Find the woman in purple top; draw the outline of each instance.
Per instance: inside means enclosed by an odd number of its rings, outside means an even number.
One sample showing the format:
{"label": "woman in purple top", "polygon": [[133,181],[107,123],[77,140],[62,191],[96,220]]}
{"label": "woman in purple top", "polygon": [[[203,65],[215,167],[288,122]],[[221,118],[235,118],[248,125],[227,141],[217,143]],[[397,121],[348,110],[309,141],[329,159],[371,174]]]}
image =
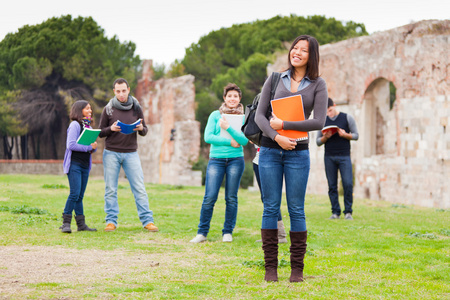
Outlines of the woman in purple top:
{"label": "woman in purple top", "polygon": [[260,150],[259,163],[259,168],[264,207],[261,230],[265,263],[265,281],[277,281],[278,251],[278,241],[277,218],[282,197],[283,177],[285,181],[286,197],[290,220],[291,260],[291,282],[303,282],[303,262],[306,251],[307,232],[305,218],[304,206],[306,190],[310,167],[310,160],[308,146],[308,139],[299,141],[281,135],[276,131],[282,129],[307,132],[321,130],[325,122],[326,116],[328,96],[326,83],[319,75],[319,44],[315,38],[307,35],[303,35],[296,38],[291,47],[288,54],[288,69],[282,73],[274,97],[276,99],[297,95],[301,95],[305,117],[305,121],[285,121],[272,114],[270,118],[270,95],[272,76],[267,79],[263,87],[259,104],[256,112],[255,121],[263,133]]}
{"label": "woman in purple top", "polygon": [[70,193],[66,202],[63,214],[63,224],[60,228],[63,233],[71,233],[71,228],[72,212],[75,211],[75,218],[77,225],[79,231],[96,231],[96,229],[88,227],[85,222],[85,218],[83,210],[83,200],[84,194],[87,184],[92,162],[91,153],[97,150],[97,141],[87,146],[76,143],[84,128],[90,128],[92,121],[92,110],[90,104],[84,100],[78,100],[71,106],[70,117],[72,121],[68,128],[67,133],[66,150],[63,165],[64,172],[68,177],[70,188]]}

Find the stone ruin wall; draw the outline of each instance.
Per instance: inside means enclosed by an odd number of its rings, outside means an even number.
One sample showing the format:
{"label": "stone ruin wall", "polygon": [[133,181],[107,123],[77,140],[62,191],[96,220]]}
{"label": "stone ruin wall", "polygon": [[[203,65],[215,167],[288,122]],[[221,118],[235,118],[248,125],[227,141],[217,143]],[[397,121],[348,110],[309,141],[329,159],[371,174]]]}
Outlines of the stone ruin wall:
{"label": "stone ruin wall", "polygon": [[152,82],[152,60],[144,60],[143,65],[143,76],[138,82],[135,94],[143,108],[144,116],[148,129],[148,134],[144,137],[138,136],[138,149],[144,173],[145,182],[179,185],[201,186],[201,171],[192,171],[192,164],[197,161],[200,151],[200,123],[195,120],[195,97],[194,76],[189,75],[168,79],[163,78]]}
{"label": "stone ruin wall", "polygon": [[[357,123],[360,140],[351,142],[355,176],[354,194],[356,198],[365,198],[389,201],[393,203],[450,209],[450,131],[449,127],[450,109],[450,94],[449,81],[450,69],[449,54],[450,20],[439,21],[427,20],[366,36],[326,45],[320,47],[321,60],[320,65],[321,76],[326,80],[330,97],[336,101],[339,110],[353,115]],[[316,132],[310,133],[311,169],[308,192],[315,194],[327,194],[327,185],[323,162],[324,148],[315,146]],[[279,55],[274,64],[268,67],[268,72],[279,71],[287,68],[285,63],[287,52]],[[389,81],[396,87],[395,100],[391,110],[389,100]]]}

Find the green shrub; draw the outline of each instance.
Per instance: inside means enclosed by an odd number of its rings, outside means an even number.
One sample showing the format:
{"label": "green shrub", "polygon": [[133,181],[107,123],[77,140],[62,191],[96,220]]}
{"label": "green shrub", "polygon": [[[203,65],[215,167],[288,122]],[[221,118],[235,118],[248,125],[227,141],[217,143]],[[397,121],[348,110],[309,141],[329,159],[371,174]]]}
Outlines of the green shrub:
{"label": "green shrub", "polygon": [[441,229],[440,232],[440,234],[447,236],[450,236],[450,229]]}
{"label": "green shrub", "polygon": [[440,237],[438,237],[432,233],[424,233],[424,234],[417,232],[411,232],[410,231],[409,236],[413,237],[422,238],[433,239],[437,239]]}
{"label": "green shrub", "polygon": [[34,208],[27,205],[24,205],[20,206],[14,207],[10,209],[10,212],[14,214],[31,214],[42,215],[47,213],[47,210],[40,209],[38,208]]}
{"label": "green shrub", "polygon": [[67,189],[69,188],[65,185],[61,184],[45,184],[41,187],[44,188],[62,189]]}
{"label": "green shrub", "polygon": [[202,171],[202,185],[205,185],[206,171],[207,166],[208,162],[208,159],[200,155],[198,161],[192,166],[192,170]]}
{"label": "green shrub", "polygon": [[245,164],[245,167],[243,175],[241,179],[240,186],[242,188],[248,188],[249,186],[253,186],[253,176],[254,178],[253,170],[253,166],[251,161],[247,161]]}

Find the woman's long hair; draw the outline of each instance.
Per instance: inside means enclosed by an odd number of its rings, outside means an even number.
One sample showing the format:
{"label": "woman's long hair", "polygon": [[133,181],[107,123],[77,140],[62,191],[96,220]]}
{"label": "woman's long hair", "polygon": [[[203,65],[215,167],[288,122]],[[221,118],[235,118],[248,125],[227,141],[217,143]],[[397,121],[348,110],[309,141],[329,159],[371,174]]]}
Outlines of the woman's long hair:
{"label": "woman's long hair", "polygon": [[[71,120],[76,121],[80,123],[81,126],[82,122],[82,121],[84,117],[82,111],[89,103],[88,101],[84,100],[78,100],[72,105],[71,110],[69,115],[70,119]],[[91,127],[94,123],[93,120],[91,120]]]}
{"label": "woman's long hair", "polygon": [[319,59],[320,61],[319,52],[319,45],[318,41],[314,37],[307,35],[301,35],[296,38],[292,44],[289,50],[288,55],[288,68],[291,72],[292,77],[295,73],[295,67],[291,65],[290,55],[291,51],[300,40],[308,41],[309,45],[308,53],[309,51],[309,57],[306,68],[306,72],[305,76],[306,76],[311,80],[315,80],[319,75]]}

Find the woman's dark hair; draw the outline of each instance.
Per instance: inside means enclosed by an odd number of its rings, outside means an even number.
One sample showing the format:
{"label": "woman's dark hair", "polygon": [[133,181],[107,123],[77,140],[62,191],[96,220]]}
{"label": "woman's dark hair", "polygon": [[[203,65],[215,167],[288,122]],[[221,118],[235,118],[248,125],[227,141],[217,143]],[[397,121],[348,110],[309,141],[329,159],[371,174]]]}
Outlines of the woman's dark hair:
{"label": "woman's dark hair", "polygon": [[242,94],[241,90],[237,85],[233,83],[228,83],[224,88],[223,97],[226,97],[227,93],[230,91],[234,90],[238,92],[239,96],[239,98],[242,98]]}
{"label": "woman's dark hair", "polygon": [[[72,105],[71,109],[69,117],[70,117],[70,120],[77,121],[80,123],[81,123],[81,121],[84,117],[82,111],[89,103],[88,101],[84,100],[78,100]],[[93,120],[92,123],[93,125]]]}
{"label": "woman's dark hair", "polygon": [[292,44],[289,50],[288,55],[288,68],[291,72],[291,77],[295,72],[295,67],[292,66],[290,58],[290,54],[292,50],[299,41],[302,40],[308,41],[309,45],[308,53],[309,51],[309,57],[306,68],[306,72],[305,76],[314,81],[319,75],[319,45],[318,41],[314,37],[307,35],[301,35],[296,38]]}

